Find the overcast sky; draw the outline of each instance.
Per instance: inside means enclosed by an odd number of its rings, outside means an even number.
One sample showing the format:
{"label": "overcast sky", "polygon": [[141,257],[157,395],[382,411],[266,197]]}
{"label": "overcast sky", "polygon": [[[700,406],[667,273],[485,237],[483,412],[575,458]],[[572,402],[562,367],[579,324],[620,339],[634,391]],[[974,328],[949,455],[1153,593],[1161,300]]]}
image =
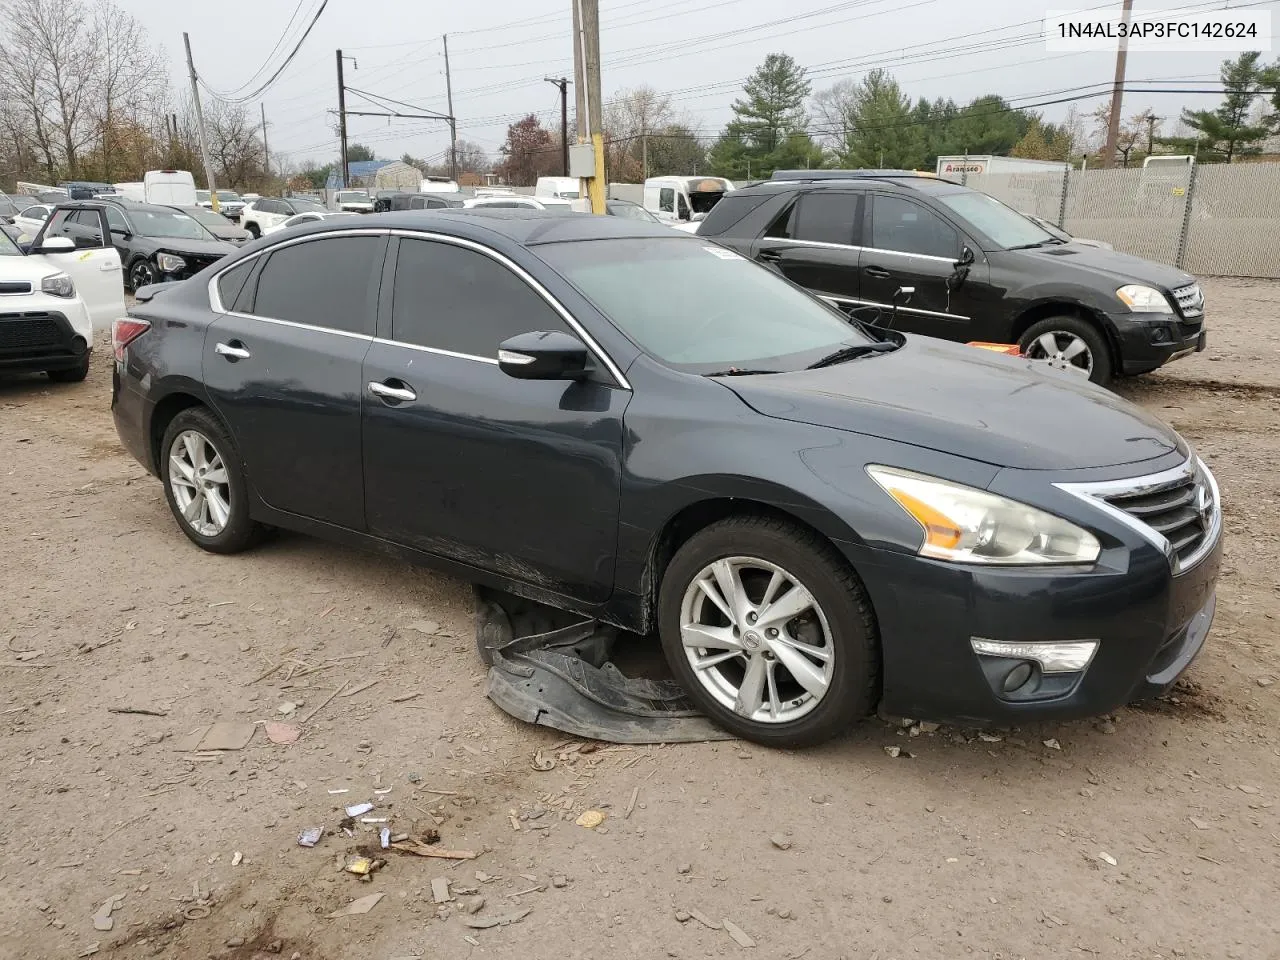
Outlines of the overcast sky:
{"label": "overcast sky", "polygon": [[[988,92],[1032,102],[1073,95],[1086,85],[1111,82],[1115,56],[1105,53],[1046,54],[1039,24],[1048,8],[1096,7],[1101,0],[968,0],[795,0],[601,0],[603,95],[645,83],[672,94],[674,104],[700,133],[714,135],[731,116],[729,106],[747,76],[769,52],[787,52],[811,70],[814,92],[879,65],[891,70],[911,97],[947,96],[961,102]],[[347,85],[446,113],[442,34],[448,33],[459,136],[496,152],[512,119],[536,111],[549,127],[558,123],[558,91],[542,77],[572,76],[570,0],[489,0],[484,4],[415,2],[411,0],[332,0],[298,55],[276,84],[264,94],[271,151],[285,151],[294,162],[332,159],[338,151],[328,112],[336,108],[335,48],[357,59],[358,67],[348,63]],[[297,4],[308,19],[320,0],[222,0],[215,4],[175,3],[171,0],[116,0],[145,24],[171,60],[174,84],[186,84],[181,32],[190,31],[197,68],[212,87],[223,92],[239,89],[271,54],[272,70],[282,57],[271,53]],[[351,118],[348,138],[371,146],[379,157],[441,157],[449,139],[443,122]],[[1145,53],[1129,55],[1129,82],[1164,80],[1215,81],[1223,53]],[[1175,116],[1183,99],[1196,107],[1213,106],[1219,97],[1130,94],[1124,103],[1125,116],[1151,105],[1159,116]],[[1190,5],[1193,0],[1139,1],[1136,8],[1169,9]],[[1276,12],[1280,1],[1234,0],[1233,6]],[[381,109],[348,94],[348,109]],[[1041,107],[1048,119],[1060,119],[1067,105]],[[1099,97],[1078,104],[1085,113],[1103,101]]]}

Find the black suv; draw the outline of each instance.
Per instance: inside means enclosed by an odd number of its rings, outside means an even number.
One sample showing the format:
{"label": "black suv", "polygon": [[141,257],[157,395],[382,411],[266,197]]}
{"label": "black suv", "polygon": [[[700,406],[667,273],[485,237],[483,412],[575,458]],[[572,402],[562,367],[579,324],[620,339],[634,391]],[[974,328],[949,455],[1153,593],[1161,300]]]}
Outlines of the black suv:
{"label": "black suv", "polygon": [[778,171],[773,178],[726,194],[698,227],[698,234],[776,268],[789,279],[845,310],[879,307],[882,320],[902,330],[962,342],[1017,343],[1025,354],[1089,376],[1095,382],[1144,373],[1205,347],[1203,293],[1193,277],[1176,269],[1117,252],[1065,241],[992,197],[950,181],[905,171]]}
{"label": "black suv", "polygon": [[132,290],[153,283],[185,279],[237,249],[236,245],[217,239],[193,217],[173,207],[113,199],[65,204],[52,214],[33,243],[37,248],[45,237],[69,237],[79,248],[94,248],[102,244],[102,221],[108,225],[111,241],[119,253],[127,287]]}

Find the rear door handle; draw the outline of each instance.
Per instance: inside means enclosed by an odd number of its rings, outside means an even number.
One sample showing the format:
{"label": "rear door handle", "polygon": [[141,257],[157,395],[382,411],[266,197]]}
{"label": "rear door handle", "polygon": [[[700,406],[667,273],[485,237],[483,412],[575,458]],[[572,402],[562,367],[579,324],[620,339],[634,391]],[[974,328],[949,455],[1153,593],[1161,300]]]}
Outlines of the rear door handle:
{"label": "rear door handle", "polygon": [[863,269],[867,275],[877,279],[888,279],[891,275],[889,271],[879,267],[873,266],[869,266]]}
{"label": "rear door handle", "polygon": [[782,258],[779,252],[772,250],[762,250],[756,255],[759,260],[771,263],[780,263]]}
{"label": "rear door handle", "polygon": [[[388,403],[411,402],[417,399],[416,393],[406,385],[396,386],[391,383],[374,381],[368,383],[368,389],[370,393]],[[400,380],[393,383],[402,383]]]}
{"label": "rear door handle", "polygon": [[248,360],[251,356],[251,352],[243,346],[241,342],[236,339],[227,343],[220,342],[215,345],[215,353],[225,357],[232,362],[239,360]]}

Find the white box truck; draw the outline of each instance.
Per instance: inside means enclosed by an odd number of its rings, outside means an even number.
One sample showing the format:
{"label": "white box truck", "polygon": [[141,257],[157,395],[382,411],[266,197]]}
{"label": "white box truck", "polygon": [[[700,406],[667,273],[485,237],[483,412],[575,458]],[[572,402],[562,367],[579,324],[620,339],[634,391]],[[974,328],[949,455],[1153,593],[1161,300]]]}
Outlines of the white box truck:
{"label": "white box truck", "polygon": [[988,155],[957,156],[940,156],[937,161],[936,176],[958,181],[967,175],[1031,173],[1064,172],[1068,167],[1067,163],[1060,161],[1050,161]]}

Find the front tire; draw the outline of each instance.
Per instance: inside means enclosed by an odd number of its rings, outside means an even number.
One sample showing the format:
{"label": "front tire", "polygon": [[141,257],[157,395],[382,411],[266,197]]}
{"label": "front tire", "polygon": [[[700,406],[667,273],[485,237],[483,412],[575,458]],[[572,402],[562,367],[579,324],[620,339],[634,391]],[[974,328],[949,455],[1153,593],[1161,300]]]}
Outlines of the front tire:
{"label": "front tire", "polygon": [[667,662],[688,694],[713,721],[736,735],[772,747],[803,747],[818,744],[846,731],[857,719],[872,712],[878,688],[880,663],[874,614],[861,581],[826,541],[799,526],[772,518],[740,517],[717,522],[696,534],[678,550],[664,573],[659,599],[659,631]]}
{"label": "front tire", "polygon": [[254,240],[260,239],[261,235],[261,230],[256,222],[250,222],[246,224],[243,224],[243,228],[250,234]]}
{"label": "front tire", "polygon": [[130,288],[134,293],[141,287],[157,282],[159,274],[155,265],[145,258],[139,258],[131,267],[129,273]]}
{"label": "front tire", "polygon": [[91,353],[86,352],[81,361],[74,367],[51,370],[46,371],[47,376],[52,382],[63,383],[69,383],[82,382],[87,378],[91,364]]}
{"label": "front tire", "polygon": [[1045,319],[1034,324],[1023,335],[1019,344],[1021,352],[1032,359],[1044,360],[1057,369],[1062,369],[1086,377],[1094,383],[1105,386],[1111,381],[1113,374],[1112,358],[1105,337],[1094,324],[1075,316],[1059,316]]}
{"label": "front tire", "polygon": [[239,552],[255,544],[263,536],[263,527],[249,517],[247,485],[234,443],[222,423],[205,408],[195,407],[181,411],[166,429],[160,448],[160,472],[169,506],[183,533],[201,548],[214,553],[227,554]]}

